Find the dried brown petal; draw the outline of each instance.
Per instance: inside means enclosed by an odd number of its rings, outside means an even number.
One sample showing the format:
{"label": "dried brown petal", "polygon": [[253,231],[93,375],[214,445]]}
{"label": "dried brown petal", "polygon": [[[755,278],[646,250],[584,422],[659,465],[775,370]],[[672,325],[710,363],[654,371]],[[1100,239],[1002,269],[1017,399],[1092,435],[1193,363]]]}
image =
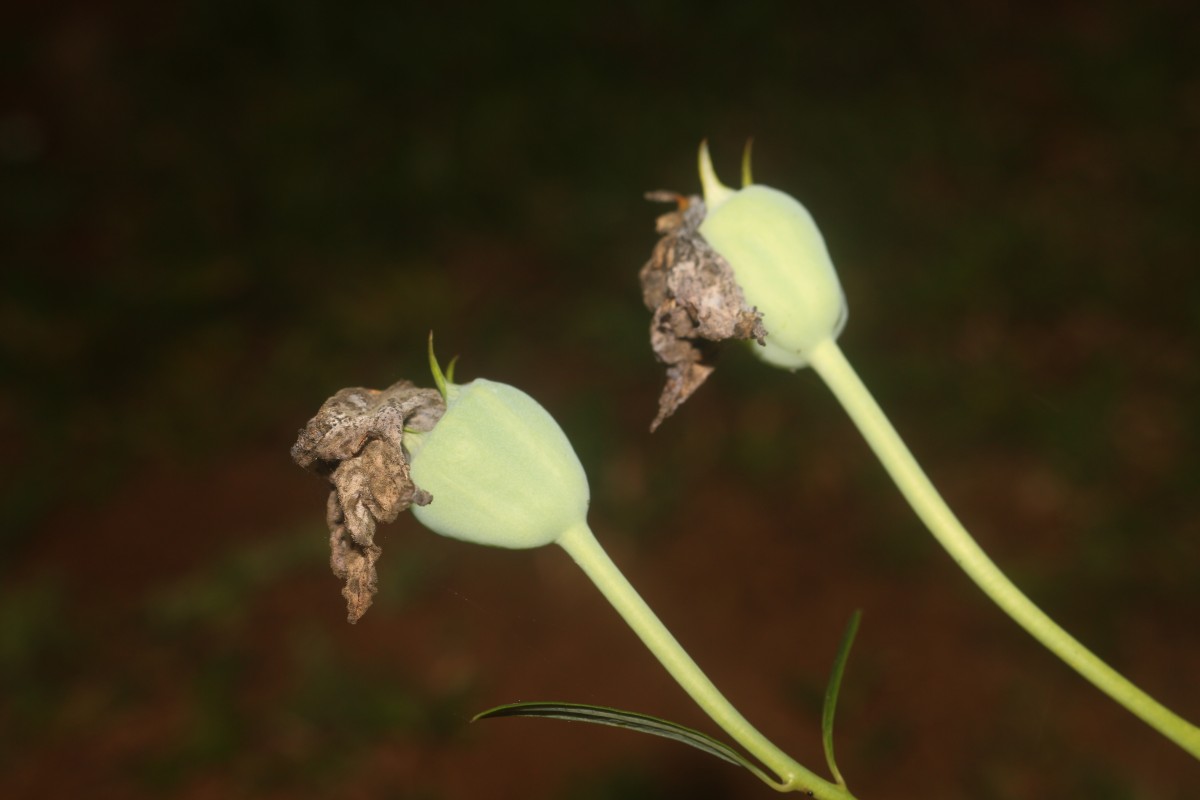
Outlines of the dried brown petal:
{"label": "dried brown petal", "polygon": [[377,524],[391,522],[412,504],[427,505],[432,498],[413,484],[403,446],[404,428],[421,432],[430,430],[445,411],[444,402],[436,390],[419,388],[407,381],[401,381],[382,391],[357,387],[342,389],[326,401],[300,434],[290,453],[297,464],[327,478],[334,485],[327,504],[327,520],[330,531],[331,567],[335,575],[346,582],[342,594],[346,598],[349,622],[355,623],[369,607],[378,585],[375,564],[382,550],[373,540]]}
{"label": "dried brown petal", "polygon": [[685,401],[711,374],[720,343],[729,339],[756,339],[761,345],[767,333],[758,310],[748,307],[730,266],[704,239],[698,231],[707,211],[700,196],[686,197],[666,190],[646,194],[648,200],[677,203],[677,209],[657,217],[656,230],[663,235],[656,244],[651,257],[640,272],[644,303],[653,314],[650,331],[651,345],[658,359],[667,366],[667,379],[659,400],[659,412],[649,428],[653,431]]}

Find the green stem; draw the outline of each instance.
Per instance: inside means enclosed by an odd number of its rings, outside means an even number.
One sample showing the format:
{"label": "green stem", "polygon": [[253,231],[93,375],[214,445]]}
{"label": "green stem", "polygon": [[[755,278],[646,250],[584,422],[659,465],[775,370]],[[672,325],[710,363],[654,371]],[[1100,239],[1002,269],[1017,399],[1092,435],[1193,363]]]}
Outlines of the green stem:
{"label": "green stem", "polygon": [[600,545],[586,524],[581,522],[564,533],[558,542],[585,572],[670,674],[692,698],[722,729],[780,778],[778,782],[761,773],[760,778],[779,791],[809,791],[812,797],[833,800],[854,800],[847,788],[826,781],[802,766],[772,743],[740,714],[705,675],[630,584]]}
{"label": "green stem", "polygon": [[810,364],[832,390],[909,503],[953,559],[992,600],[1031,635],[1107,695],[1196,758],[1200,759],[1200,729],[1168,709],[1113,669],[1071,636],[1022,593],[981,549],[945,503],[834,341],[825,340],[810,351]]}

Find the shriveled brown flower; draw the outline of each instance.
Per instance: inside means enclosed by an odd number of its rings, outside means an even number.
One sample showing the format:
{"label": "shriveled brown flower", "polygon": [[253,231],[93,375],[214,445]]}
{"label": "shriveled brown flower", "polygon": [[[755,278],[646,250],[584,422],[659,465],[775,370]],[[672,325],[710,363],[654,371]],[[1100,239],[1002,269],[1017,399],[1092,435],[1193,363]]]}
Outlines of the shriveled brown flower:
{"label": "shriveled brown flower", "polygon": [[653,314],[650,330],[651,344],[656,356],[667,368],[667,378],[659,400],[659,412],[649,428],[653,431],[685,401],[711,374],[720,343],[730,339],[744,340],[753,339],[762,345],[767,334],[757,309],[748,307],[730,266],[704,239],[697,230],[707,214],[705,204],[699,196],[684,196],[670,191],[654,191],[645,195],[650,201],[676,203],[677,209],[657,217],[656,230],[662,235],[640,273],[644,304]]}
{"label": "shriveled brown flower", "polygon": [[377,589],[376,564],[382,549],[373,541],[377,524],[390,522],[411,505],[427,505],[432,498],[413,484],[403,446],[404,428],[420,432],[431,430],[446,408],[437,390],[420,388],[408,381],[399,381],[383,391],[358,387],[343,389],[328,399],[300,433],[291,451],[292,459],[300,466],[327,478],[333,486],[327,505],[327,521],[330,531],[331,567],[335,575],[346,583],[342,592],[347,602],[348,620],[353,624],[366,612]]}

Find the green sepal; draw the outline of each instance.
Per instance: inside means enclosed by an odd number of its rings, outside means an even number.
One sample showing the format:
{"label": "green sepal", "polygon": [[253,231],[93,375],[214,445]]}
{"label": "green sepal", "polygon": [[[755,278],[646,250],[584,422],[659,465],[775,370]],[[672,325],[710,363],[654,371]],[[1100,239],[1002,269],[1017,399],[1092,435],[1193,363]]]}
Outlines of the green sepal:
{"label": "green sepal", "polygon": [[[436,386],[444,401],[448,401],[448,392],[447,387],[448,381],[440,366],[434,353],[433,332],[431,330],[428,338],[428,356],[430,369]],[[453,371],[453,360],[451,363],[451,374]]]}
{"label": "green sepal", "polygon": [[742,164],[742,187],[745,188],[753,183],[751,165],[753,138],[751,137],[746,140],[743,151]]}

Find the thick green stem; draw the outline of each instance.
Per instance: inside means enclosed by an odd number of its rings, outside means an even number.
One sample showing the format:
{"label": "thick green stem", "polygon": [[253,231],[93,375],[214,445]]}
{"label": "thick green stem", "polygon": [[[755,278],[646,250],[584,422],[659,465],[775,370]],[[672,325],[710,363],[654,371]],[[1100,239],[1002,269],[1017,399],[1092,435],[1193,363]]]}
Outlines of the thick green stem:
{"label": "thick green stem", "polygon": [[1200,729],[1169,710],[1102,661],[1045,614],[1009,580],[977,544],[943,500],[834,341],[826,340],[810,351],[810,363],[839,400],[918,516],[969,577],[1004,611],[1035,638],[1094,685],[1193,756],[1200,759]]}
{"label": "thick green stem", "polygon": [[831,800],[854,800],[848,790],[821,778],[802,766],[772,743],[740,714],[705,675],[644,601],[608,556],[584,522],[565,532],[558,542],[585,572],[670,674],[701,708],[730,736],[780,778],[777,782],[760,773],[763,780],[779,791],[810,791],[813,797]]}

